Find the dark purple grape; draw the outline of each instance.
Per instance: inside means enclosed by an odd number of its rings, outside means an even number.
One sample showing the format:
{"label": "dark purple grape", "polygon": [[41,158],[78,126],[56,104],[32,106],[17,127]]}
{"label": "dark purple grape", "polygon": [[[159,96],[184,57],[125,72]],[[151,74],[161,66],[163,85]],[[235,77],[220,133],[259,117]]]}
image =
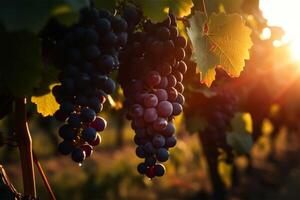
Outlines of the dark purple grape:
{"label": "dark purple grape", "polygon": [[84,122],[93,122],[95,120],[96,116],[96,115],[95,111],[89,108],[83,108],[81,111],[80,117],[83,123]]}
{"label": "dark purple grape", "polygon": [[167,137],[166,139],[165,146],[168,148],[174,147],[176,145],[177,141],[176,137],[174,136],[170,136],[172,137]]}
{"label": "dark purple grape", "polygon": [[175,132],[175,127],[173,123],[169,122],[166,128],[164,129],[163,134],[164,136],[168,137],[172,136]]}
{"label": "dark purple grape", "polygon": [[155,131],[159,131],[159,132],[164,130],[167,126],[168,123],[166,119],[162,118],[157,118],[153,123],[153,128]]}
{"label": "dark purple grape", "polygon": [[115,90],[116,89],[116,85],[114,81],[112,79],[108,78],[105,82],[103,87],[103,91],[108,94],[112,94]]}
{"label": "dark purple grape", "polygon": [[87,142],[96,140],[97,134],[96,130],[94,128],[88,127],[89,128],[85,128],[82,132],[82,137],[86,142],[87,140]]}
{"label": "dark purple grape", "polygon": [[164,146],[165,144],[165,137],[161,135],[155,135],[153,138],[152,143],[155,148],[160,148]]}
{"label": "dark purple grape", "polygon": [[183,110],[183,108],[181,104],[174,102],[173,104],[172,102],[173,109],[173,113],[171,113],[175,116],[179,115],[179,113],[180,115]]}
{"label": "dark purple grape", "polygon": [[146,154],[144,150],[143,146],[138,146],[136,149],[136,155],[140,158],[145,158]]}
{"label": "dark purple grape", "polygon": [[185,52],[183,48],[175,48],[175,56],[176,60],[180,61],[184,59],[185,57]]}
{"label": "dark purple grape", "polygon": [[175,89],[179,92],[177,93],[183,93],[184,91],[184,87],[182,83],[181,82],[177,82],[176,87],[175,85]]}
{"label": "dark purple grape", "polygon": [[161,89],[156,89],[158,90],[154,91],[154,93],[157,97],[159,102],[162,101],[166,101],[168,99],[168,95],[166,91],[167,90]]}
{"label": "dark purple grape", "polygon": [[178,37],[174,39],[175,45],[179,47],[184,48],[187,46],[187,42],[185,38],[182,36],[178,36]]}
{"label": "dark purple grape", "polygon": [[155,71],[152,71],[148,73],[146,79],[145,79],[148,86],[151,87],[155,86],[159,84],[161,80],[161,77],[159,73]]}
{"label": "dark purple grape", "polygon": [[96,139],[93,141],[88,141],[89,144],[93,146],[96,146],[100,144],[101,142],[101,137],[98,133],[96,136]]}
{"label": "dark purple grape", "polygon": [[62,125],[59,129],[59,136],[64,139],[67,140],[71,140],[75,139],[76,135],[77,135],[75,130],[69,125],[67,124]]}
{"label": "dark purple grape", "polygon": [[147,165],[144,163],[140,163],[137,167],[137,171],[141,174],[146,174],[148,166],[147,168]]}
{"label": "dark purple grape", "polygon": [[176,77],[173,75],[169,75],[167,76],[168,82],[168,87],[175,87],[175,86],[177,82]]}
{"label": "dark purple grape", "polygon": [[158,117],[158,116],[157,112],[155,108],[147,108],[146,110],[145,108],[144,114],[144,118],[145,122],[150,123],[155,121]]}
{"label": "dark purple grape", "polygon": [[58,146],[58,150],[61,154],[66,155],[70,154],[74,149],[74,146],[72,142],[70,141],[64,140],[66,141],[61,142]]}
{"label": "dark purple grape", "polygon": [[171,116],[172,112],[173,112],[173,108],[172,104],[168,101],[163,101],[159,102],[159,103],[157,107],[157,112],[159,116],[163,117],[167,117]]}
{"label": "dark purple grape", "polygon": [[155,157],[151,156],[145,158],[145,162],[144,163],[148,166],[150,167],[155,165],[156,161]]}
{"label": "dark purple grape", "polygon": [[155,177],[155,175],[154,166],[152,166],[148,168],[146,173],[147,177],[151,179]]}
{"label": "dark purple grape", "polygon": [[101,117],[96,117],[96,118],[90,125],[90,127],[94,128],[97,132],[101,132],[107,127],[107,123],[105,119]]}
{"label": "dark purple grape", "polygon": [[185,74],[187,70],[187,66],[185,62],[183,61],[179,61],[176,67],[177,70],[183,74]]}
{"label": "dark purple grape", "polygon": [[165,165],[160,164],[156,164],[154,167],[154,172],[155,176],[160,177],[164,175],[166,170],[164,166]]}
{"label": "dark purple grape", "polygon": [[155,153],[155,149],[152,144],[151,142],[147,142],[143,147],[143,148],[146,154],[147,153],[149,155],[154,154]]}
{"label": "dark purple grape", "polygon": [[80,115],[76,114],[77,113],[73,113],[69,116],[68,120],[68,124],[73,128],[80,128],[81,124],[81,122]]}
{"label": "dark purple grape", "polygon": [[161,40],[165,40],[169,39],[170,35],[170,33],[169,29],[165,27],[161,27],[161,28],[157,30],[156,36]]}
{"label": "dark purple grape", "polygon": [[180,93],[178,93],[178,95],[176,99],[176,102],[180,104],[180,105],[184,105],[185,101],[185,100],[184,96]]}
{"label": "dark purple grape", "polygon": [[163,148],[159,148],[156,153],[156,159],[160,162],[166,162],[169,158],[169,153],[167,149]]}
{"label": "dark purple grape", "polygon": [[153,107],[156,107],[158,103],[158,99],[156,95],[154,94],[149,94],[145,96],[144,101],[144,105],[147,107],[151,107],[149,108]]}
{"label": "dark purple grape", "polygon": [[96,22],[95,27],[97,32],[101,34],[103,34],[109,32],[111,29],[111,24],[109,20],[104,18],[100,18],[102,19],[98,19]]}
{"label": "dark purple grape", "polygon": [[73,151],[71,156],[73,161],[79,163],[81,163],[85,160],[86,156],[85,152],[81,149],[79,148],[75,148]]}
{"label": "dark purple grape", "polygon": [[172,87],[167,89],[168,95],[168,100],[172,102],[175,101],[178,95],[178,93],[176,89]]}
{"label": "dark purple grape", "polygon": [[93,151],[93,147],[90,145],[86,144],[84,145],[83,145],[80,147],[84,152],[86,156],[86,157],[90,157],[92,155]]}

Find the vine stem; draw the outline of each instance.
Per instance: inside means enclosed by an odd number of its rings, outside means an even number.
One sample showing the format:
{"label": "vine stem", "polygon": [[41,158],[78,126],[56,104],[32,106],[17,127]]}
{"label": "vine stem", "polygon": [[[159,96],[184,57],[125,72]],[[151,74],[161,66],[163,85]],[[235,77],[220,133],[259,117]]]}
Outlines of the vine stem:
{"label": "vine stem", "polygon": [[35,163],[38,170],[44,183],[47,190],[51,199],[52,200],[56,200],[56,198],[52,189],[49,182],[47,177],[41,165],[36,156],[35,152],[33,150],[33,155],[34,163]]}
{"label": "vine stem", "polygon": [[200,142],[202,145],[203,151],[205,155],[210,174],[210,178],[212,183],[213,189],[213,199],[216,200],[225,200],[226,192],[224,184],[219,174],[218,169],[218,151],[217,147],[215,143],[205,132],[201,131],[199,131],[199,136]]}
{"label": "vine stem", "polygon": [[15,127],[16,135],[18,143],[19,150],[22,170],[23,183],[24,195],[30,196],[34,198],[36,198],[36,191],[35,178],[33,162],[32,145],[32,141],[30,133],[28,126],[26,112],[26,98],[16,98],[15,101]]}

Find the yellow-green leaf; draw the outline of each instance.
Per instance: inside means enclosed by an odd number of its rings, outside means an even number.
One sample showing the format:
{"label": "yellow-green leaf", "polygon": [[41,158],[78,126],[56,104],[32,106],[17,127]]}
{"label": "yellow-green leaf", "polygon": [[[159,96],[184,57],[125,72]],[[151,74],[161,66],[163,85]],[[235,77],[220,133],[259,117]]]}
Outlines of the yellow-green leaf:
{"label": "yellow-green leaf", "polygon": [[252,119],[250,113],[236,113],[234,117],[231,121],[232,131],[228,133],[227,134],[227,143],[235,149],[237,153],[242,154],[249,153],[252,147],[253,143],[252,137],[251,136],[253,124],[252,126]]}
{"label": "yellow-green leaf", "polygon": [[249,59],[249,50],[252,45],[251,36],[250,38],[251,30],[245,24],[245,23],[241,16],[237,14],[229,14],[221,13],[217,14],[213,13],[208,20],[203,12],[197,11],[189,20],[191,26],[187,30],[190,39],[194,49],[194,57],[201,75],[201,81],[210,86],[215,79],[215,69],[217,66],[225,70],[231,77],[238,77],[245,66],[245,59]]}
{"label": "yellow-green leaf", "polygon": [[145,16],[145,17],[149,18],[152,22],[161,22],[167,18],[169,8],[167,0],[138,0],[140,1],[136,1],[141,7]]}
{"label": "yellow-green leaf", "polygon": [[180,18],[187,16],[191,14],[191,9],[194,5],[192,0],[169,0],[170,11],[176,16]]}
{"label": "yellow-green leaf", "polygon": [[41,96],[32,96],[31,98],[31,102],[36,104],[37,106],[37,112],[41,114],[41,115],[45,117],[46,116],[52,116],[59,108],[59,104],[56,102],[55,98],[52,93],[52,88],[57,84],[54,84],[50,86],[51,90],[49,93]]}
{"label": "yellow-green leaf", "polygon": [[236,14],[229,14],[221,13],[217,14],[213,13],[210,17],[208,24],[208,31],[207,35],[212,44],[216,47],[214,52],[220,59],[219,63],[224,70],[232,77],[238,77],[243,69],[245,65],[245,59],[250,59],[249,50],[253,44],[250,36],[252,31],[245,24],[245,22],[240,15]]}
{"label": "yellow-green leaf", "polygon": [[218,57],[214,54],[211,51],[211,45],[209,41],[208,37],[203,34],[204,30],[204,26],[206,22],[206,16],[202,13],[198,11],[197,11],[190,20],[190,26],[187,30],[188,35],[190,39],[194,49],[193,58],[196,62],[201,76],[201,81],[205,83],[206,85],[210,86],[213,81],[215,78],[215,67],[218,63]]}

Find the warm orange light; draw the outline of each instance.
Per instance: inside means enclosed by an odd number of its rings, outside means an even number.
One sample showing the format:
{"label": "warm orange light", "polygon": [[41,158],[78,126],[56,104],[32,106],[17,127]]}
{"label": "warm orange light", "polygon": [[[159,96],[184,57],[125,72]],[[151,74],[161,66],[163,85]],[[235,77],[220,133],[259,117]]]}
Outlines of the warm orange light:
{"label": "warm orange light", "polygon": [[292,59],[295,61],[300,61],[300,28],[299,24],[300,14],[299,10],[300,6],[300,1],[294,0],[260,0],[260,8],[263,12],[264,17],[268,20],[268,26],[278,26],[282,27],[286,34],[281,41],[274,41],[274,46],[279,46],[282,44],[289,44],[291,52]]}

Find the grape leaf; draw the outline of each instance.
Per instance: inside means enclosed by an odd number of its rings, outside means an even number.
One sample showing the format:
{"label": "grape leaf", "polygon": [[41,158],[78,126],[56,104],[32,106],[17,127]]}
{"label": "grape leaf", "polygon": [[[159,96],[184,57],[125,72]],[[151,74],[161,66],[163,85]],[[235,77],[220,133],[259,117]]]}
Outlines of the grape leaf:
{"label": "grape leaf", "polygon": [[139,0],[141,1],[137,1],[137,2],[141,7],[145,16],[146,17],[150,19],[151,21],[156,22],[160,22],[167,18],[168,12],[168,0]]}
{"label": "grape leaf", "polygon": [[191,10],[193,6],[193,1],[191,0],[141,0],[136,2],[138,6],[139,4],[143,11],[144,15],[148,18],[153,22],[158,23],[156,22],[161,22],[167,18],[169,11],[171,11],[177,17],[182,17],[187,16],[191,14]]}
{"label": "grape leaf", "polygon": [[204,25],[206,22],[206,18],[204,14],[199,12],[195,12],[194,16],[190,19],[190,27],[186,29],[194,49],[193,58],[196,62],[198,66],[200,69],[201,79],[206,85],[210,86],[213,81],[215,78],[215,67],[218,63],[218,57],[214,54],[211,51],[211,45],[207,37],[203,35],[204,30],[203,29]]}
{"label": "grape leaf", "polygon": [[253,143],[253,141],[251,135],[253,126],[252,123],[252,119],[250,113],[236,113],[234,117],[231,121],[232,131],[228,133],[226,138],[229,145],[233,147],[235,151],[239,154],[245,154],[249,153],[252,147]]}
{"label": "grape leaf", "polygon": [[49,18],[55,14],[54,10],[61,6],[65,6],[70,7],[68,12],[72,10],[76,11],[81,8],[88,5],[88,1],[84,0],[46,0],[42,1],[30,0],[23,0],[21,1],[17,1],[17,3],[14,1],[5,1],[5,3],[2,3],[0,9],[0,22],[5,26],[8,31],[27,30],[34,32],[38,32],[43,26]]}
{"label": "grape leaf", "polygon": [[113,14],[114,12],[117,4],[117,0],[97,0],[93,1],[95,2],[95,7],[99,9],[106,9],[112,12]]}
{"label": "grape leaf", "polygon": [[243,69],[245,65],[245,59],[250,59],[249,50],[253,44],[250,37],[251,33],[251,29],[246,26],[240,15],[234,14],[227,15],[223,13],[217,14],[213,13],[210,18],[208,25],[208,37],[212,43],[212,44],[216,46],[215,52],[220,58],[220,64],[225,71],[230,75],[234,77],[238,77]]}
{"label": "grape leaf", "polygon": [[[196,59],[197,64],[201,73],[201,80],[209,87],[215,78],[215,69],[217,66],[224,69],[231,77],[238,77],[243,69],[245,63],[245,59],[249,59],[249,50],[252,45],[251,36],[250,38],[251,30],[245,24],[242,18],[237,14],[229,14],[221,13],[217,14],[213,13],[209,18],[207,23],[205,23],[205,15],[198,10],[190,20],[191,27],[188,29],[188,33],[195,51],[194,52],[194,56]],[[202,49],[206,47],[206,50]],[[206,54],[204,56],[200,54]]]}
{"label": "grape leaf", "polygon": [[16,96],[23,97],[32,94],[34,88],[38,83],[40,79],[42,70],[42,62],[41,57],[40,42],[37,36],[34,34],[24,31],[9,33],[2,31],[0,34],[0,52],[2,60],[1,61],[2,65],[0,69],[0,74],[2,75],[0,78],[4,87],[8,89],[12,94]]}
{"label": "grape leaf", "polygon": [[191,14],[191,9],[194,5],[192,0],[170,0],[169,3],[170,11],[176,16],[180,18],[187,16]]}
{"label": "grape leaf", "polygon": [[47,94],[40,96],[32,96],[31,98],[31,102],[36,104],[37,106],[37,112],[41,114],[41,115],[45,117],[46,116],[51,116],[59,109],[59,105],[56,101],[54,96],[52,93],[52,89],[56,84],[52,84],[50,87],[51,91]]}

